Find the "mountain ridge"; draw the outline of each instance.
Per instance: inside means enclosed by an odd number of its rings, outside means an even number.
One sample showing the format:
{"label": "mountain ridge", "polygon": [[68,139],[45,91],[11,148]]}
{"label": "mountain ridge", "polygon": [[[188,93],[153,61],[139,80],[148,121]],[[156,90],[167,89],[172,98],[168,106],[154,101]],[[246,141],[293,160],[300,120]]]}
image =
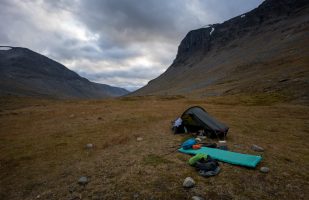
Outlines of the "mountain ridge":
{"label": "mountain ridge", "polygon": [[230,19],[220,24],[214,24],[206,28],[202,28],[190,31],[180,43],[176,57],[172,64],[163,74],[152,80],[144,87],[131,94],[132,95],[175,95],[212,96],[242,93],[252,93],[275,92],[282,93],[297,99],[308,99],[306,87],[308,83],[308,60],[309,54],[308,47],[309,41],[307,36],[309,31],[309,9],[308,2],[303,0],[284,0],[278,2],[274,0],[266,0],[259,6],[253,10]]}
{"label": "mountain ridge", "polygon": [[57,98],[102,98],[126,95],[128,91],[122,88],[113,87],[105,84],[94,83],[85,78],[80,76],[75,72],[67,68],[63,65],[43,55],[37,53],[29,49],[20,47],[2,46],[4,48],[9,48],[6,50],[0,50],[0,74],[1,80],[0,95],[35,96],[41,96]]}

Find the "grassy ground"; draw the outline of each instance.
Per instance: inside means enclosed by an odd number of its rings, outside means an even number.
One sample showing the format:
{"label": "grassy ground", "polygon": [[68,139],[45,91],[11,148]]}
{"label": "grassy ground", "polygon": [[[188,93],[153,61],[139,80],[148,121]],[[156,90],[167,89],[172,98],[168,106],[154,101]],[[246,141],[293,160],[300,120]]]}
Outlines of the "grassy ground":
{"label": "grassy ground", "polygon": [[[249,97],[226,97],[201,99],[189,99],[178,96],[176,97],[130,97],[113,100],[87,101],[62,101],[7,98],[0,99],[0,199],[157,199],[190,199],[194,194],[208,199],[309,199],[309,172],[308,106],[283,103],[264,97],[253,98]],[[170,122],[178,116],[188,107],[193,105],[201,105],[212,115],[229,125],[230,129],[227,140],[229,149],[239,152],[263,155],[263,160],[256,170],[220,163],[222,170],[218,176],[210,178],[203,178],[185,162],[191,157],[174,151],[186,135],[173,135],[170,130]],[[196,182],[196,187],[188,190],[182,187],[183,179],[190,175]],[[85,187],[77,185],[77,181],[82,176],[86,176],[91,180]],[[249,149],[253,143],[265,148],[265,152],[257,153]],[[270,168],[269,174],[263,174],[258,170],[262,165]],[[93,149],[84,149],[87,143],[95,144]],[[137,141],[136,137],[142,137],[143,141]]]}

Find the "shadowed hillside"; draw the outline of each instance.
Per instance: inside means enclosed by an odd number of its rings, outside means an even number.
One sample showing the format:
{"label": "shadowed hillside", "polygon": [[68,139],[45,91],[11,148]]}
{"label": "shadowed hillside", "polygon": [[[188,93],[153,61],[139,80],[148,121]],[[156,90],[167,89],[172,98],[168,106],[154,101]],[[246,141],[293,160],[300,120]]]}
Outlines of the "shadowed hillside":
{"label": "shadowed hillside", "polygon": [[186,36],[181,42],[179,46],[177,55],[171,66],[161,75],[157,78],[151,81],[144,87],[132,94],[135,95],[146,95],[153,94],[168,95],[175,94],[199,96],[198,97],[245,93],[276,93],[287,97],[292,100],[296,99],[299,101],[308,101],[309,53],[309,7],[308,1],[301,0],[297,1],[291,0],[278,1],[272,0],[266,0],[257,8],[249,12],[231,19],[221,24],[214,24],[209,27],[191,31]]}
{"label": "shadowed hillside", "polygon": [[122,88],[112,87],[108,85],[95,83],[91,82],[85,78],[81,77],[76,73],[68,69],[64,66],[44,56],[25,48],[13,47],[15,48],[7,47],[3,50],[0,49],[0,95],[12,95],[33,96],[59,98],[100,98],[118,96],[124,95],[128,93],[128,91]]}

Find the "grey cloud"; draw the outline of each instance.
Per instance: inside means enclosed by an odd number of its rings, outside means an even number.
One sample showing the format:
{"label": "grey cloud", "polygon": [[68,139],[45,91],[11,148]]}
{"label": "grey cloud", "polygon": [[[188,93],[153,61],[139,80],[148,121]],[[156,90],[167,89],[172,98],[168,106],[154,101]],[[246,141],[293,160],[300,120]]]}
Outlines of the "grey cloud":
{"label": "grey cloud", "polygon": [[184,5],[182,0],[168,1],[157,0],[143,1],[136,0],[126,1],[125,0],[113,1],[89,0],[91,1],[83,1],[77,15],[92,31],[96,32],[114,42],[114,44],[122,46],[134,42],[142,42],[151,40],[164,41],[175,41],[175,38],[182,36],[182,32],[188,28],[183,26],[186,22],[179,26],[179,21],[186,19],[192,27],[198,27],[198,21],[195,16],[190,13]]}
{"label": "grey cloud", "polygon": [[[206,24],[221,22],[233,16],[249,10],[255,7],[262,0],[223,0],[219,1],[215,0],[199,1],[177,0],[170,1],[162,0],[149,0],[145,1],[135,0],[119,0],[115,1],[105,0],[89,0],[87,1],[82,1],[81,5],[77,11],[76,16],[89,27],[92,31],[97,32],[113,41],[115,44],[122,45],[132,42],[137,42],[154,40],[169,42],[179,42],[180,37],[183,37],[189,30],[201,27]],[[197,1],[197,7],[203,12],[207,13],[208,18],[202,19],[194,8],[190,8],[190,5]]]}
{"label": "grey cloud", "polygon": [[[194,0],[175,0],[171,1],[163,0],[30,0],[26,1],[10,0],[0,0],[0,45],[24,46],[44,54],[60,62],[73,63],[79,63],[75,66],[68,66],[91,80],[118,86],[124,86],[128,88],[140,87],[166,69],[176,56],[177,46],[188,31],[212,23],[219,23],[223,21],[252,9],[262,2],[262,0]],[[92,40],[84,40],[77,37],[75,31],[67,32],[62,28],[72,29],[69,23],[66,28],[60,25],[69,19],[61,17],[69,17],[89,34],[97,37]],[[96,63],[104,62],[112,63],[114,70],[108,70]],[[137,58],[146,59],[150,65],[144,66],[139,63],[133,64]],[[87,65],[82,66],[83,62],[78,62],[84,59],[95,66]],[[61,23],[56,26],[51,26],[54,22]],[[99,68],[93,71],[94,66]],[[122,66],[121,71],[117,66]],[[127,69],[122,68],[127,65]]]}

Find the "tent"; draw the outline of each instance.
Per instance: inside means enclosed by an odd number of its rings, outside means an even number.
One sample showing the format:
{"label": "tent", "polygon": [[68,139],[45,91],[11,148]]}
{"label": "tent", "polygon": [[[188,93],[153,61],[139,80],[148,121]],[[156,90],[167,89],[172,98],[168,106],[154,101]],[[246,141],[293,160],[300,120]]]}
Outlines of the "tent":
{"label": "tent", "polygon": [[190,132],[196,132],[200,130],[204,130],[205,134],[209,137],[214,138],[221,138],[225,137],[228,131],[229,127],[212,117],[201,107],[197,106],[194,106],[189,108],[183,113],[181,117],[182,121],[182,125]]}

